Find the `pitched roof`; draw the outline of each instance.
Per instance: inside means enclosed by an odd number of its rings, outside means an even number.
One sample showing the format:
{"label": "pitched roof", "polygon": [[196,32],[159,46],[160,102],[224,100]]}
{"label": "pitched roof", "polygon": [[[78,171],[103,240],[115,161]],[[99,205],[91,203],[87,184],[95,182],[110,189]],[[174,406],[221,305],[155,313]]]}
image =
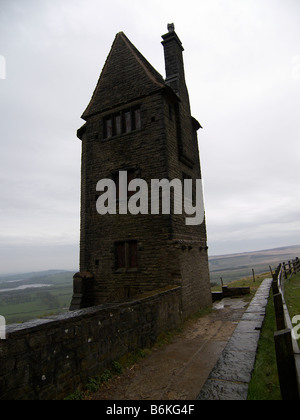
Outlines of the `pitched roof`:
{"label": "pitched roof", "polygon": [[91,100],[87,108],[81,117],[86,120],[87,117],[94,114],[121,104],[149,94],[161,88],[166,88],[163,77],[159,74],[129,40],[123,32],[117,34],[101,74],[97,85]]}

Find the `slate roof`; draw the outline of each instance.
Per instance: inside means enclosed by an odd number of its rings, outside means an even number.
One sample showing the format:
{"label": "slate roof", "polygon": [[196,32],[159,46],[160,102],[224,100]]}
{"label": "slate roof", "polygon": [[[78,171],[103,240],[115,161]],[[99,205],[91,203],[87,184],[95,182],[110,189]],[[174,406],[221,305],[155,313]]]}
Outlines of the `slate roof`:
{"label": "slate roof", "polygon": [[110,52],[104,66],[95,90],[90,102],[82,117],[85,120],[92,115],[106,110],[130,101],[147,95],[163,88],[168,88],[163,78],[129,40],[123,32],[119,32],[116,36]]}

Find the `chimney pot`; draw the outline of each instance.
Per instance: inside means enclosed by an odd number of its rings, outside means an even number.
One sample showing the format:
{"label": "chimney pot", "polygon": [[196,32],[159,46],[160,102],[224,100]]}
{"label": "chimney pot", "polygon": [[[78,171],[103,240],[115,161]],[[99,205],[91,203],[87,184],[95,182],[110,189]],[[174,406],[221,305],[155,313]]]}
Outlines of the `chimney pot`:
{"label": "chimney pot", "polygon": [[170,32],[170,33],[175,31],[175,27],[174,23],[170,23],[172,24],[168,24],[168,32]]}

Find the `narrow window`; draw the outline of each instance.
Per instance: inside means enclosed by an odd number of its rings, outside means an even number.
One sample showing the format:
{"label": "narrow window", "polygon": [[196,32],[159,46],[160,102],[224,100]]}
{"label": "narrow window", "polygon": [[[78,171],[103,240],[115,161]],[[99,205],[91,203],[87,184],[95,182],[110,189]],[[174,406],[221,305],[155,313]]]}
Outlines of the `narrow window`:
{"label": "narrow window", "polygon": [[103,135],[104,139],[109,139],[115,136],[120,136],[118,135],[129,133],[134,130],[141,130],[141,111],[139,106],[134,108],[130,108],[108,116],[103,119]]}
{"label": "narrow window", "polygon": [[122,134],[121,116],[120,114],[119,114],[118,113],[115,117],[115,123],[116,131],[116,135],[118,135]]}
{"label": "narrow window", "polygon": [[105,138],[111,138],[113,134],[113,131],[112,118],[110,117],[105,120]]}
{"label": "narrow window", "polygon": [[138,267],[137,252],[137,241],[132,241],[128,243],[129,253],[129,268],[136,268]]}
{"label": "narrow window", "polygon": [[120,242],[116,244],[116,269],[125,269],[126,267],[126,243],[124,242]]}
{"label": "narrow window", "polygon": [[124,122],[125,124],[124,129],[125,133],[130,133],[128,132],[132,131],[131,114],[131,112],[130,111],[126,111],[124,114]]}
{"label": "narrow window", "polygon": [[140,108],[138,108],[134,110],[134,128],[137,130],[141,129],[141,113]]}
{"label": "narrow window", "polygon": [[117,270],[123,270],[138,269],[138,254],[137,256],[138,250],[137,241],[125,241],[121,242],[117,242],[115,245],[116,267]]}

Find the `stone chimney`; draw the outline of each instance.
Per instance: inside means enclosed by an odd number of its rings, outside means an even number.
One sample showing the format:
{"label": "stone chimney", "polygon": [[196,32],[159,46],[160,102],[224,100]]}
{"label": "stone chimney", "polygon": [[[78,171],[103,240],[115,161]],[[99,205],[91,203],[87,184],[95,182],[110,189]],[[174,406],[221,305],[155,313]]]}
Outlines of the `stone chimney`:
{"label": "stone chimney", "polygon": [[185,82],[185,78],[183,58],[183,54],[184,49],[180,40],[175,31],[175,26],[172,22],[172,24],[168,24],[168,33],[162,36],[163,39],[162,44],[164,48],[165,62],[166,74],[166,78],[165,82],[173,89],[178,96],[181,96],[182,87],[186,90]]}

